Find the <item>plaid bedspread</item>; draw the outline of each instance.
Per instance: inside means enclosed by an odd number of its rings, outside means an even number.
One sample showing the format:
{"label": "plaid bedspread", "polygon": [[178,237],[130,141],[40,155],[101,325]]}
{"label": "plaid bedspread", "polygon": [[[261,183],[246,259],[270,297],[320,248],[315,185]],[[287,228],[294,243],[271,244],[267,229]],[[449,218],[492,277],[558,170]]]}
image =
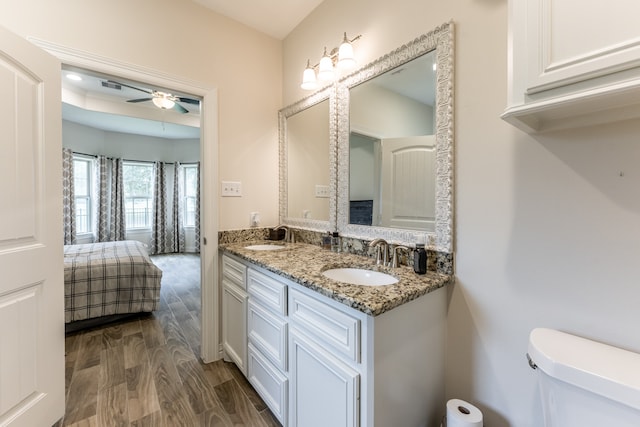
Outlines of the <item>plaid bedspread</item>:
{"label": "plaid bedspread", "polygon": [[137,241],[121,241],[64,246],[65,323],[108,315],[144,312],[150,312],[157,309],[159,303],[162,272],[150,259],[145,245]]}

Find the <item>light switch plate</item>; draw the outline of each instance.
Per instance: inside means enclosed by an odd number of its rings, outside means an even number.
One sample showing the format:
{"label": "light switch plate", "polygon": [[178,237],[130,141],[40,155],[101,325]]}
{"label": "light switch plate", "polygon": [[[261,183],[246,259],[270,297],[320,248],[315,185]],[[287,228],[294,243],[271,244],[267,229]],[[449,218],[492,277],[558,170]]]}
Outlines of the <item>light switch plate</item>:
{"label": "light switch plate", "polygon": [[221,181],[221,193],[222,197],[242,197],[242,186],[241,182],[231,181]]}
{"label": "light switch plate", "polygon": [[315,184],[315,197],[320,198],[329,198],[329,186],[327,185],[321,185],[317,184],[316,186]]}

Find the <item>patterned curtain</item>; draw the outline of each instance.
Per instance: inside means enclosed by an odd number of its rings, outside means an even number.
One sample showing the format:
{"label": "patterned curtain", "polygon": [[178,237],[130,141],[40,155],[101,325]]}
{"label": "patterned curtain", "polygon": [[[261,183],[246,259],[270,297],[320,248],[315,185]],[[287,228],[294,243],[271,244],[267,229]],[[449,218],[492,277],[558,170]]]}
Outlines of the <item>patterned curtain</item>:
{"label": "patterned curtain", "polygon": [[73,168],[73,153],[71,149],[64,148],[63,151],[63,218],[64,240],[64,244],[75,244],[76,240],[75,213],[74,179]]}
{"label": "patterned curtain", "polygon": [[110,200],[110,181],[109,176],[108,159],[103,155],[99,155],[97,161],[98,165],[96,182],[98,191],[98,195],[95,206],[95,215],[94,215],[96,227],[94,240],[97,242],[102,242],[109,241],[109,220],[110,208],[109,204]]}
{"label": "patterned curtain", "polygon": [[155,254],[165,253],[166,249],[167,224],[166,217],[166,205],[167,194],[165,174],[165,164],[162,162],[155,162],[154,167],[154,173],[155,177],[154,182],[152,234],[150,253]]}
{"label": "patterned curtain", "polygon": [[125,227],[123,174],[122,159],[109,159],[102,155],[98,157],[98,168],[97,180],[98,196],[96,206],[96,233],[95,240],[99,242],[125,240]]}
{"label": "patterned curtain", "polygon": [[171,252],[180,253],[185,251],[185,234],[183,224],[183,205],[184,201],[183,186],[183,169],[179,162],[176,162],[174,168],[173,200],[172,201],[172,219],[171,242]]}
{"label": "patterned curtain", "polygon": [[111,189],[110,212],[110,235],[111,239],[116,241],[125,240],[126,236],[125,233],[126,229],[125,218],[124,190],[123,177],[123,161],[121,158],[112,160],[111,167]]}
{"label": "patterned curtain", "polygon": [[200,172],[200,162],[198,162],[197,165],[196,175],[197,179],[196,189],[195,222],[195,249],[196,253],[200,253],[200,179],[201,181]]}

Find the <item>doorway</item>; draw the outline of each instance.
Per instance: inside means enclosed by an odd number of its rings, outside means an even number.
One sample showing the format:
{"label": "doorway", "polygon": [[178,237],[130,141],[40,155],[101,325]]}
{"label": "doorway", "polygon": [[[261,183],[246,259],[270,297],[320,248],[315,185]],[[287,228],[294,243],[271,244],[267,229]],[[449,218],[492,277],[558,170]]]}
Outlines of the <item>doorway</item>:
{"label": "doorway", "polygon": [[217,154],[218,150],[217,89],[198,82],[190,81],[153,70],[95,55],[87,52],[72,49],[38,40],[30,40],[35,44],[58,58],[65,67],[77,67],[107,75],[118,76],[126,81],[143,82],[153,87],[168,88],[180,93],[193,95],[201,100],[200,131],[201,193],[201,234],[200,238],[201,290],[201,358],[205,363],[219,359],[221,355],[219,344],[219,320],[218,316],[219,296],[217,277],[218,272],[217,253],[218,211],[217,207],[218,191],[216,183],[218,174]]}

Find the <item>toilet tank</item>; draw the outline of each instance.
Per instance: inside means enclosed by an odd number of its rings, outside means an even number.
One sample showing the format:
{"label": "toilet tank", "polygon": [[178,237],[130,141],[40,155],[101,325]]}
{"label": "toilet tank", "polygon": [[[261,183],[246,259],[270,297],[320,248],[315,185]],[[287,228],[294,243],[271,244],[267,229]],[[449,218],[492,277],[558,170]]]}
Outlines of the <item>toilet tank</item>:
{"label": "toilet tank", "polygon": [[640,354],[551,329],[537,328],[532,331],[529,339],[528,354],[531,366],[535,368],[538,373],[539,384],[546,427],[601,427],[605,426],[628,427],[640,427]]}

